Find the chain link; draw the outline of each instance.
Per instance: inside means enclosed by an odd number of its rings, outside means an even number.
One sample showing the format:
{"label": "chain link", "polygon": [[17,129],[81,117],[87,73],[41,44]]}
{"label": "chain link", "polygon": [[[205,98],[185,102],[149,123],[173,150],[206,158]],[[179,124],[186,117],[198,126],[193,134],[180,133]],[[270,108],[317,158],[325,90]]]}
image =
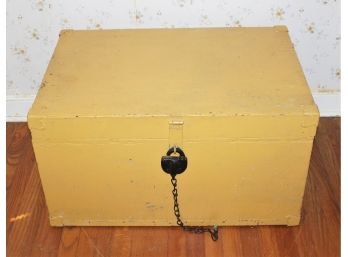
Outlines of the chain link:
{"label": "chain link", "polygon": [[211,229],[205,227],[199,226],[185,226],[182,220],[181,220],[179,207],[178,198],[177,184],[177,180],[174,175],[173,177],[172,175],[171,181],[173,188],[172,192],[174,201],[174,213],[177,219],[177,225],[183,228],[184,231],[187,231],[195,233],[202,233],[206,232],[210,233],[211,237],[213,241],[217,241],[218,239],[218,228],[219,227],[215,226]]}

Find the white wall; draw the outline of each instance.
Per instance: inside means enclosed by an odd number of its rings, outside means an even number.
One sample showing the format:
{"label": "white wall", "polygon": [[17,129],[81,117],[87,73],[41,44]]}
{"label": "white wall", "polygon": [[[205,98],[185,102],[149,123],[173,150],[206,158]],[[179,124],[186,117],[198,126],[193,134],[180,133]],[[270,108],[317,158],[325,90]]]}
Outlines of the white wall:
{"label": "white wall", "polygon": [[163,0],[159,1],[151,0],[138,1],[114,0],[100,0],[96,1],[76,0],[7,0],[7,120],[25,120],[27,112],[34,98],[56,43],[59,31],[65,28],[84,29],[129,28],[168,27],[197,27],[272,26],[278,24],[288,25],[289,31],[315,99],[323,116],[339,115],[340,109],[340,1],[330,0],[281,0],[275,1],[236,0],[232,1],[224,0]]}

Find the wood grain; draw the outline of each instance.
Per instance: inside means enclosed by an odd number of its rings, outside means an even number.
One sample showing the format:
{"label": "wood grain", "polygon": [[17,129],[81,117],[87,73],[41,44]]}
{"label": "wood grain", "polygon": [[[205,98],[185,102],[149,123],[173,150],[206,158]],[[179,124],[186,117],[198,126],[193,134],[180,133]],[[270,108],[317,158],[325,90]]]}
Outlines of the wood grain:
{"label": "wood grain", "polygon": [[81,256],[85,257],[94,256],[106,257],[111,256],[221,256],[256,257],[260,256],[333,257],[340,256],[340,118],[321,118],[314,144],[303,204],[301,225],[296,227],[274,226],[242,227],[220,227],[220,239],[216,242],[212,242],[208,234],[200,235],[184,233],[177,227],[73,227],[56,228],[49,226],[47,209],[31,143],[30,134],[26,123],[8,123],[6,139],[7,153],[7,170],[6,174],[7,184],[7,230],[7,256],[19,257],[26,256]]}

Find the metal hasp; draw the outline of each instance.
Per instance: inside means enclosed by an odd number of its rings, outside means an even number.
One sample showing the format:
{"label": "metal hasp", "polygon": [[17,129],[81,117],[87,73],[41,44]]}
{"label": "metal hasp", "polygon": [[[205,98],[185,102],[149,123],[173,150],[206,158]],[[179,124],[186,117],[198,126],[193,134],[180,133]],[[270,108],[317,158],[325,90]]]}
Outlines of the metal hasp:
{"label": "metal hasp", "polygon": [[[200,226],[185,226],[182,220],[181,221],[181,216],[179,208],[178,198],[177,183],[176,175],[182,173],[186,170],[187,166],[187,158],[184,153],[183,150],[177,147],[171,147],[167,152],[166,156],[162,156],[161,161],[162,170],[171,175],[171,182],[173,186],[172,192],[174,201],[174,213],[177,219],[177,225],[181,227],[185,231],[196,233],[202,233],[206,232],[210,233],[211,237],[213,241],[218,241],[218,226],[214,225],[212,229],[206,227]],[[176,153],[180,156],[171,155]]]}

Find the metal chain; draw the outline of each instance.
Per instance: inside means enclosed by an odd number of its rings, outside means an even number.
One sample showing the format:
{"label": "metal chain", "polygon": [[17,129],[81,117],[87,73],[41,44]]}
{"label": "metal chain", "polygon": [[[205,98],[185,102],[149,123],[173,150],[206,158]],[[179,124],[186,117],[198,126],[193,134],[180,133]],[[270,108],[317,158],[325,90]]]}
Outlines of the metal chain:
{"label": "metal chain", "polygon": [[195,233],[202,233],[206,232],[210,233],[211,237],[213,241],[217,241],[218,239],[218,228],[219,227],[215,226],[211,229],[205,227],[199,226],[185,226],[182,220],[181,220],[179,207],[178,198],[177,184],[177,180],[174,175],[173,177],[172,175],[171,181],[173,188],[172,192],[174,201],[174,213],[177,219],[177,225],[178,225],[183,228],[184,231],[187,231]]}

